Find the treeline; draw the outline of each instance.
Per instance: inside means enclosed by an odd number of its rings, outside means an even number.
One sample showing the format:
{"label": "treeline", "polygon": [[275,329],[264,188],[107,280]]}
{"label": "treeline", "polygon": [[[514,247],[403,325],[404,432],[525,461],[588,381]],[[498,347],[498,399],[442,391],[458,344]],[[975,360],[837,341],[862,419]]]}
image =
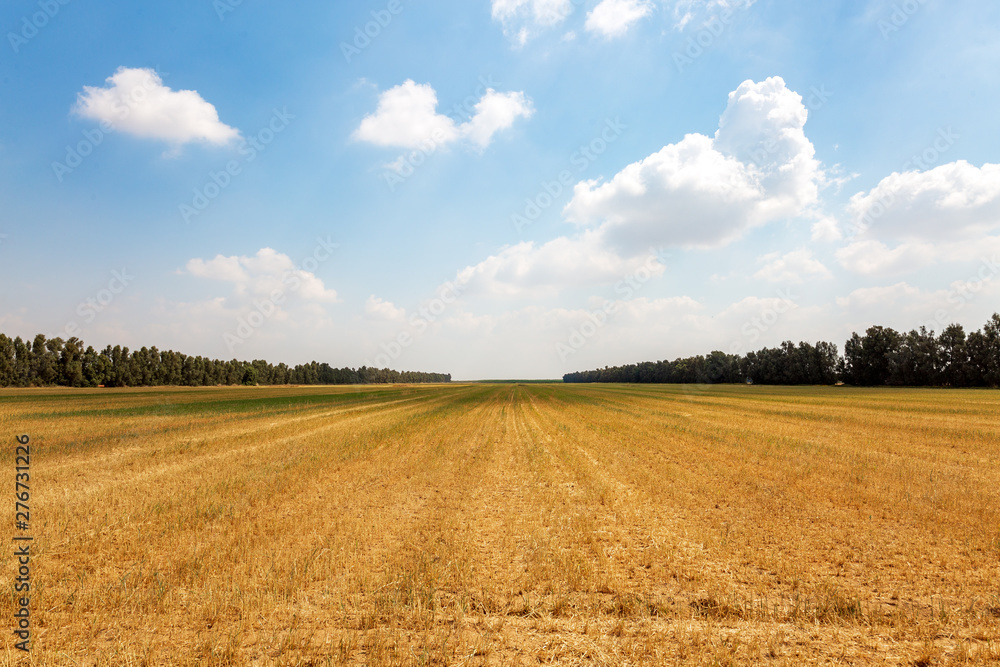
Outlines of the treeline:
{"label": "treeline", "polygon": [[568,383],[616,382],[627,383],[743,383],[796,385],[801,384],[833,384],[840,381],[857,386],[917,386],[1000,387],[1000,315],[994,314],[982,330],[967,334],[961,325],[951,324],[938,336],[924,328],[903,333],[881,326],[870,327],[862,337],[855,332],[845,345],[844,355],[840,357],[836,344],[825,342],[796,344],[789,341],[776,348],[767,348],[741,356],[715,351],[708,355],[666,361],[648,362],[565,374],[563,380]]}
{"label": "treeline", "polygon": [[0,387],[62,386],[74,387],[199,386],[230,385],[322,385],[451,382],[451,374],[400,371],[362,367],[357,369],[332,367],[328,364],[315,362],[289,367],[283,363],[275,365],[263,360],[248,362],[235,360],[225,361],[144,347],[131,353],[127,347],[109,346],[99,352],[75,338],[64,341],[60,338],[47,339],[39,333],[31,343],[0,334]]}

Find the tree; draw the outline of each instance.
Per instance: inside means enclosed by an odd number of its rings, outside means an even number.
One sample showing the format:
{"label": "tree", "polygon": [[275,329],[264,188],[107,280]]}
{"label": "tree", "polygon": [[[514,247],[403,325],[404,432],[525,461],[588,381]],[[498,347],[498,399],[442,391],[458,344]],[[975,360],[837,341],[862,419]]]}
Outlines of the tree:
{"label": "tree", "polygon": [[814,350],[818,369],[818,384],[834,384],[837,380],[840,374],[840,359],[837,346],[836,344],[821,341],[816,343]]}
{"label": "tree", "polygon": [[85,378],[83,372],[83,353],[82,342],[75,337],[71,337],[62,347],[59,362],[59,377],[58,384],[73,387],[81,387],[85,385]]}
{"label": "tree", "polygon": [[861,339],[855,332],[845,346],[845,360],[849,381],[860,386],[882,386],[888,383],[891,376],[891,366],[890,361],[892,354],[896,352],[899,346],[900,336],[894,329],[878,326],[868,328],[865,336]]}
{"label": "tree", "polygon": [[62,345],[62,340],[57,338],[47,342],[45,335],[37,334],[31,344],[32,358],[30,382],[31,386],[42,386],[54,384],[58,377],[58,365],[59,349]]}
{"label": "tree", "polygon": [[984,327],[981,334],[977,337],[974,350],[970,350],[974,356],[972,361],[977,367],[982,382],[985,386],[994,387],[1000,386],[1000,314],[994,314]]}
{"label": "tree", "polygon": [[[451,382],[450,374],[433,373],[367,368],[336,368],[327,363],[312,362],[291,368],[283,363],[274,366],[264,360],[246,362],[235,359],[229,361],[189,356],[169,350],[161,352],[155,347],[143,347],[131,354],[128,347],[108,345],[101,353],[74,337],[64,342],[61,338],[48,339],[40,333],[28,344],[19,337],[12,339],[0,332],[0,386],[32,386],[109,387],[183,385],[190,386],[255,384],[326,384]],[[655,365],[650,364],[651,374],[655,375]]]}
{"label": "tree", "polygon": [[246,386],[256,386],[258,383],[258,373],[256,368],[252,365],[247,364],[243,367],[242,384]]}
{"label": "tree", "polygon": [[14,384],[15,376],[15,354],[14,341],[9,338],[4,334],[0,334],[0,387],[6,387]]}
{"label": "tree", "polygon": [[98,354],[93,347],[88,346],[82,356],[82,370],[85,386],[91,387],[95,387],[106,384],[111,361],[104,355]]}
{"label": "tree", "polygon": [[19,387],[28,387],[32,376],[32,368],[34,364],[33,355],[30,345],[25,343],[20,337],[16,337],[14,341],[15,359],[13,385]]}
{"label": "tree", "polygon": [[941,365],[937,341],[933,333],[922,327],[919,331],[913,330],[900,338],[896,349],[889,354],[890,376],[888,382],[895,385],[916,386],[929,386],[939,384],[940,379]]}
{"label": "tree", "polygon": [[957,324],[952,324],[945,328],[938,338],[937,343],[940,365],[940,379],[943,384],[954,387],[961,387],[968,386],[972,378],[970,373],[966,334],[963,327]]}

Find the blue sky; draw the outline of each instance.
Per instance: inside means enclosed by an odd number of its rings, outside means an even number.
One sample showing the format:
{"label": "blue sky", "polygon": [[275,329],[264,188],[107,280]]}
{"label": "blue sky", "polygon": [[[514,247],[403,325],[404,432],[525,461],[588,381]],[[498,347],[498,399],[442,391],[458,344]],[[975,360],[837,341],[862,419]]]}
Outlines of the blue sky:
{"label": "blue sky", "polygon": [[997,307],[1000,242],[1000,137],[997,131],[1000,7],[988,2],[945,3],[934,0],[803,3],[772,0],[499,0],[298,3],[293,7],[225,0],[130,6],[37,0],[6,3],[0,13],[5,38],[0,54],[0,330],[10,335],[78,336],[91,345],[157,346],[213,357],[378,366],[454,373],[455,378],[545,378],[584,368],[722,350],[738,352],[791,340],[843,340],[877,322],[904,330],[956,322],[977,329]]}

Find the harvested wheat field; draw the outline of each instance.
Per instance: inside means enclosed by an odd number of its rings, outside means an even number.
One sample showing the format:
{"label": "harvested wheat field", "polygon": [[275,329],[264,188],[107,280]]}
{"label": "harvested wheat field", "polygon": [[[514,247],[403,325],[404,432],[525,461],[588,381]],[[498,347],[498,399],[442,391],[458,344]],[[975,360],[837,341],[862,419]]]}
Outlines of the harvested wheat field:
{"label": "harvested wheat field", "polygon": [[[0,391],[0,427],[10,446],[8,490],[12,490],[14,434],[31,435],[32,665],[489,665],[590,664],[793,665],[806,664],[907,665],[990,664],[1000,662],[1000,392],[807,388],[509,384],[381,387]],[[3,530],[4,616],[10,629],[15,609],[12,497]],[[25,661],[5,629],[2,665]]]}

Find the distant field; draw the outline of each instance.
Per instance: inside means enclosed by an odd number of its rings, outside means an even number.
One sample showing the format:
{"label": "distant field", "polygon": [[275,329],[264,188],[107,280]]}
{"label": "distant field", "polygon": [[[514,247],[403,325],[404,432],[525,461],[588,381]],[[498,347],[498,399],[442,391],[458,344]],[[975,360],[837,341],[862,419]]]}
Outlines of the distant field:
{"label": "distant field", "polygon": [[431,386],[102,390],[0,390],[0,432],[6,440],[3,540],[2,665],[17,664],[13,628],[14,434],[31,434],[33,587],[31,602],[34,665],[482,665],[586,664],[603,665],[991,664],[1000,661],[1000,392],[831,388],[480,384]]}

